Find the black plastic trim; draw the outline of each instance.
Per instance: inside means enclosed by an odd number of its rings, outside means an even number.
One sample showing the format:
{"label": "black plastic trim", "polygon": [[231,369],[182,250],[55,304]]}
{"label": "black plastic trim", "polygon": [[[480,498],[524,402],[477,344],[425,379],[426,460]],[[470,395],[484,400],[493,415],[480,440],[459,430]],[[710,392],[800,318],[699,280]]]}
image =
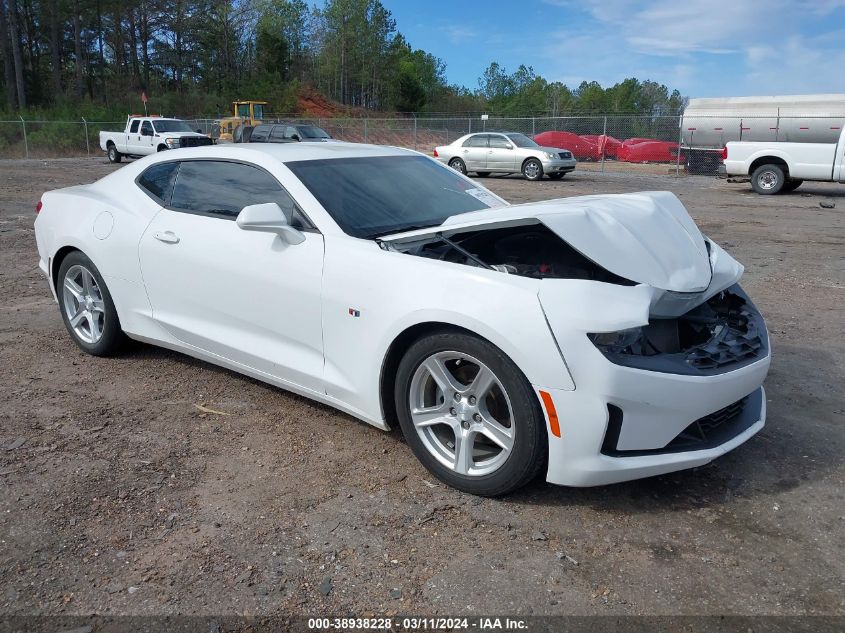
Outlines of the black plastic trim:
{"label": "black plastic trim", "polygon": [[[713,449],[728,442],[747,430],[760,419],[763,405],[763,391],[761,387],[740,400],[700,418],[688,426],[662,448],[637,450],[621,450],[617,448],[624,418],[623,410],[612,404],[608,405],[609,420],[601,450],[602,454],[612,457],[632,457],[691,452]],[[721,422],[713,430],[702,434],[699,439],[691,439],[692,430],[721,415],[730,415],[730,418]]]}

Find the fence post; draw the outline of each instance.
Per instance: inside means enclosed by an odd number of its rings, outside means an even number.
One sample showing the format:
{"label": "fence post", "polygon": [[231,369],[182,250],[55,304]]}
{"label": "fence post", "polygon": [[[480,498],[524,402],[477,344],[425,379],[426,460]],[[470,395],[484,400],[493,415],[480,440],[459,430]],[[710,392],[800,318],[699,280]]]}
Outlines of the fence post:
{"label": "fence post", "polygon": [[82,120],[84,124],[85,134],[86,146],[87,156],[90,157],[90,145],[89,141],[88,132],[87,122],[83,116]]}
{"label": "fence post", "polygon": [[25,158],[28,159],[29,157],[28,147],[28,143],[26,131],[25,122],[22,116],[18,115],[22,123],[24,141],[25,145]]}
{"label": "fence post", "polygon": [[364,117],[364,142],[366,143],[368,140],[368,119]]}
{"label": "fence post", "polygon": [[605,115],[603,119],[603,142],[601,158],[601,167],[600,171],[603,172],[604,168],[606,150],[607,142],[607,116]]}
{"label": "fence post", "polygon": [[412,114],[414,121],[414,131],[413,133],[414,147],[415,152],[417,149],[417,119],[415,115],[416,114]]}
{"label": "fence post", "polygon": [[468,118],[468,133],[472,133],[472,127],[471,125],[472,117]]}
{"label": "fence post", "polygon": [[680,170],[680,165],[681,147],[683,139],[683,115],[679,115],[679,137],[677,153],[676,164],[676,176],[679,176]]}
{"label": "fence post", "polygon": [[535,117],[532,116],[532,137],[536,135],[536,128],[535,121]]}

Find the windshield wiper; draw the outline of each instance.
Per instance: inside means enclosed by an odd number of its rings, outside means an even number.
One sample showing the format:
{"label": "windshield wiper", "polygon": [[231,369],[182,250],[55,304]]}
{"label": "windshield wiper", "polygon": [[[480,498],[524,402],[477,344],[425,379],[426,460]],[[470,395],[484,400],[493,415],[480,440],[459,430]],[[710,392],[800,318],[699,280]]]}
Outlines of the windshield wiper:
{"label": "windshield wiper", "polygon": [[368,239],[377,239],[384,236],[399,233],[436,227],[443,223],[435,223],[433,224],[428,224],[410,225],[391,228],[391,229],[369,234],[365,237]]}

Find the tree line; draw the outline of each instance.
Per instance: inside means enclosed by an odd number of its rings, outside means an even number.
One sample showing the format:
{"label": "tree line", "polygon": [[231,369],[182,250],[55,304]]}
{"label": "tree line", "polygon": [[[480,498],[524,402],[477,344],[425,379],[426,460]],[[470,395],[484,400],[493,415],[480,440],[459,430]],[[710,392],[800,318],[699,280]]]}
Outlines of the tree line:
{"label": "tree line", "polygon": [[679,92],[654,82],[629,79],[605,89],[595,82],[584,82],[573,90],[559,82],[549,82],[524,65],[510,73],[493,61],[473,89],[447,83],[443,61],[430,53],[413,47],[397,29],[396,21],[379,0],[326,0],[320,5],[311,5],[302,0],[0,0],[0,57],[4,66],[0,86],[0,106],[10,112],[41,110],[52,113],[106,112],[113,116],[140,107],[139,96],[143,91],[157,110],[185,114],[223,114],[232,98],[268,99],[272,112],[295,112],[302,90],[313,90],[348,108],[380,112],[487,112],[505,115],[624,112],[654,115],[677,113],[685,103]]}

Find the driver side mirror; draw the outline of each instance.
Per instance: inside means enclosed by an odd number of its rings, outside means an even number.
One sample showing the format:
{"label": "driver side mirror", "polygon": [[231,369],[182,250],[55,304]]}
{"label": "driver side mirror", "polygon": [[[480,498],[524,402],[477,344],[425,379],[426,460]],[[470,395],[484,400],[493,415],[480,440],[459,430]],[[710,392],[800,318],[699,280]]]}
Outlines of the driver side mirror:
{"label": "driver side mirror", "polygon": [[199,128],[197,128],[196,131],[198,134],[202,134],[203,133],[201,129]]}
{"label": "driver side mirror", "polygon": [[297,229],[291,226],[280,206],[274,202],[245,206],[237,217],[236,223],[240,229],[247,231],[254,231],[278,234],[286,243],[293,245],[299,244],[305,241],[305,235]]}
{"label": "driver side mirror", "polygon": [[509,143],[505,145],[505,147],[506,149],[511,150],[513,149],[513,145]]}

